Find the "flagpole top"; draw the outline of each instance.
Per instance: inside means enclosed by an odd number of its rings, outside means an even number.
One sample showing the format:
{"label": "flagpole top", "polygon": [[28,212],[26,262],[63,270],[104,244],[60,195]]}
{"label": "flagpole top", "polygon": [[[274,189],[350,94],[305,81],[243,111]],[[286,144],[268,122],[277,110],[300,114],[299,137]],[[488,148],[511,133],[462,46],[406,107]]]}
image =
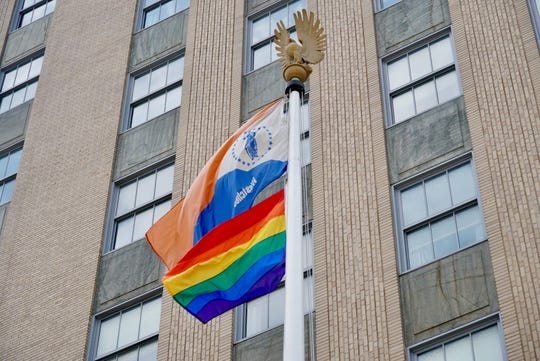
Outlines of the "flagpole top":
{"label": "flagpole top", "polygon": [[295,77],[287,82],[287,85],[285,91],[285,93],[288,97],[292,91],[296,91],[300,93],[300,94],[304,94],[305,90],[303,81]]}
{"label": "flagpole top", "polygon": [[302,82],[306,82],[312,71],[311,64],[316,64],[323,60],[327,44],[324,29],[312,11],[308,14],[307,10],[304,9],[293,14],[298,42],[292,39],[284,23],[280,20],[277,24],[277,29],[274,30],[276,51],[283,68],[283,77],[288,82],[296,78]]}

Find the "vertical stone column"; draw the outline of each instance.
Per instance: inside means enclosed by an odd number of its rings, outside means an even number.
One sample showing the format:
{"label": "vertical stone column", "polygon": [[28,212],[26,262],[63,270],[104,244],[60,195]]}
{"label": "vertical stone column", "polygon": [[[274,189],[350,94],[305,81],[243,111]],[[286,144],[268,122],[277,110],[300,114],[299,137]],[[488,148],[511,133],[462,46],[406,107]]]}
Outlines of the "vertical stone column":
{"label": "vertical stone column", "polygon": [[539,280],[540,271],[539,228],[540,211],[538,201],[540,194],[538,183],[540,168],[539,158],[540,130],[539,126],[540,58],[526,2],[512,2],[500,0],[488,3],[463,1],[450,1],[450,9],[466,107],[469,123],[474,156],[500,308],[504,334],[509,360],[539,360],[540,329]]}
{"label": "vertical stone column", "polygon": [[[173,195],[174,202],[183,196],[196,176],[210,157],[219,147],[240,125],[241,87],[243,55],[244,21],[244,1],[216,1],[205,0],[191,2],[189,13],[182,100],[180,115],[175,167],[175,183]],[[168,295],[163,300],[158,360],[230,360],[232,356],[232,312],[226,313],[204,325],[179,307]]]}
{"label": "vertical stone column", "polygon": [[96,0],[91,2],[58,1],[48,35],[43,65],[27,131],[15,189],[0,242],[0,321],[3,330],[18,330],[3,332],[0,341],[0,353],[5,360],[33,359],[46,350],[45,358],[60,360],[85,360],[85,351],[91,320],[94,286],[108,204],[113,158],[118,130],[136,2],[125,0],[118,1]]}
{"label": "vertical stone column", "polygon": [[377,54],[372,1],[344,1],[338,2],[312,1],[309,8],[318,14],[328,36],[328,47],[325,60],[315,67],[311,80],[310,96],[313,187],[315,309],[316,313],[316,340],[317,360],[343,359],[358,360],[401,360],[405,358],[404,353],[393,228],[384,134],[384,126]]}

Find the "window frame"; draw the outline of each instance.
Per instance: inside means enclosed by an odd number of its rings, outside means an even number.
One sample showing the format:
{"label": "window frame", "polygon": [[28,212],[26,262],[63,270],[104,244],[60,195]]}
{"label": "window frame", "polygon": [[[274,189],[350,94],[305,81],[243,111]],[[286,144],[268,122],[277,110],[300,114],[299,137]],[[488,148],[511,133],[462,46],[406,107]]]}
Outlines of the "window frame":
{"label": "window frame", "polygon": [[[24,58],[0,70],[0,110],[3,99],[7,96],[12,94],[22,89],[27,89],[31,85],[35,83],[37,87],[34,91],[34,95],[31,99],[24,100],[19,104],[15,106],[11,106],[6,110],[0,112],[1,115],[8,112],[13,109],[33,100],[35,97],[35,91],[36,93],[43,66],[44,56],[44,51],[42,50]],[[4,91],[2,91],[7,74],[27,65],[30,64],[30,68],[28,70],[28,78],[19,84],[15,85],[15,84],[10,88]],[[33,61],[41,58],[41,63],[39,73],[30,78],[30,73]],[[13,79],[14,84],[16,79]]]}
{"label": "window frame", "polygon": [[[128,75],[125,100],[123,121],[121,126],[120,133],[123,133],[147,123],[167,113],[176,109],[180,109],[181,105],[181,99],[180,101],[180,105],[162,113],[135,126],[132,126],[133,116],[133,111],[135,107],[169,92],[179,87],[181,88],[180,95],[182,97],[184,75],[185,71],[185,55],[183,51],[179,53],[172,54],[141,69],[136,70]],[[173,83],[164,86],[150,93],[135,100],[133,98],[135,83],[136,79],[148,74],[157,69],[166,66],[170,63],[180,59],[184,59],[184,63],[181,78]]]}
{"label": "window frame", "polygon": [[93,315],[91,325],[89,346],[86,361],[93,361],[107,360],[115,355],[118,355],[126,351],[132,350],[140,346],[159,340],[159,329],[161,326],[161,310],[158,331],[143,337],[114,350],[99,356],[97,354],[101,322],[109,318],[155,300],[161,299],[161,303],[160,307],[162,308],[164,299],[162,286],[159,287],[109,308],[99,312]]}
{"label": "window frame", "polygon": [[460,326],[436,336],[427,339],[407,347],[407,361],[417,361],[420,353],[426,352],[476,332],[484,330],[493,326],[497,327],[498,334],[501,347],[501,351],[503,355],[503,361],[508,361],[508,359],[502,324],[499,313],[498,312],[478,319]]}
{"label": "window frame", "polygon": [[[56,4],[57,0],[35,0],[35,3],[23,9],[23,7],[25,0],[17,0],[15,5],[15,9],[11,23],[10,31],[12,32],[25,27],[26,26],[53,13],[56,9]],[[28,23],[22,25],[24,15],[32,12],[43,5],[45,5],[44,13],[40,16],[34,20],[32,20]],[[49,5],[49,3],[53,3],[53,9],[47,13],[47,8]]]}
{"label": "window frame", "polygon": [[[283,323],[279,323],[271,326],[269,325],[265,328],[257,332],[247,335],[247,320],[248,304],[257,299],[255,299],[238,306],[234,310],[234,336],[233,343],[236,344],[257,336],[283,325]],[[311,242],[311,250],[304,250],[307,251],[311,251],[311,255],[304,254],[309,258],[305,260],[307,262],[311,261],[303,271],[303,282],[309,282],[309,287],[312,293],[311,295],[304,293],[304,308],[312,306],[313,309],[304,310],[304,316],[314,312],[314,280],[313,276],[314,260],[312,252],[313,252],[313,221],[311,220],[303,225],[303,236],[311,235],[308,242]],[[268,297],[275,292],[282,290],[285,286],[285,275],[276,289],[272,292],[257,298]],[[305,302],[311,302],[308,306]],[[311,296],[311,300],[307,299]],[[267,311],[269,311],[269,307],[267,307]]]}
{"label": "window frame", "polygon": [[[379,65],[381,70],[380,75],[381,86],[383,101],[383,109],[385,121],[385,127],[388,128],[408,121],[419,115],[436,108],[441,105],[458,98],[463,95],[463,90],[457,58],[457,53],[453,33],[451,27],[447,27],[434,33],[430,34],[386,55],[379,60]],[[412,53],[438,41],[442,40],[446,37],[449,37],[452,54],[454,60],[452,64],[446,65],[439,69],[434,70],[417,78],[390,90],[388,65],[394,61],[404,57],[408,57]],[[443,76],[452,72],[456,72],[457,84],[457,88],[459,95],[441,102],[437,100],[437,104],[417,112],[414,100],[413,105],[415,108],[415,112],[406,118],[396,122],[392,100],[394,96],[406,93],[410,91],[414,94],[413,89],[433,81],[436,87],[435,79]]]}
{"label": "window frame", "polygon": [[152,174],[157,174],[157,172],[170,166],[173,167],[173,185],[174,183],[174,171],[175,157],[173,156],[159,161],[134,173],[120,179],[112,182],[110,202],[108,216],[108,224],[106,232],[106,237],[105,244],[103,248],[103,254],[105,254],[116,251],[144,239],[133,239],[128,243],[115,249],[116,241],[116,235],[119,222],[134,216],[147,210],[154,208],[158,205],[171,200],[171,209],[174,204],[172,204],[172,196],[173,186],[171,186],[171,192],[152,199],[119,215],[116,216],[121,188]]}
{"label": "window frame", "polygon": [[[273,29],[270,29],[271,33],[270,36],[265,38],[254,44],[252,44],[252,31],[254,22],[267,16],[269,17],[271,13],[288,6],[292,3],[301,2],[305,2],[305,7],[301,7],[300,9],[308,9],[308,0],[288,0],[290,1],[281,0],[263,9],[246,16],[245,39],[246,39],[245,46],[245,52],[244,75],[248,74],[263,68],[277,61],[278,59],[269,62],[255,69],[253,65],[253,49],[261,48],[270,42],[271,46],[271,50],[270,56],[272,55],[273,43],[275,37],[273,34]],[[288,32],[295,31],[295,25],[287,27]]]}
{"label": "window frame", "polygon": [[375,12],[379,12],[385,10],[402,1],[403,0],[397,0],[393,3],[389,5],[385,6],[384,4],[384,0],[375,0]]}
{"label": "window frame", "polygon": [[156,0],[155,3],[145,6],[145,0],[139,0],[138,4],[137,17],[135,28],[136,32],[145,30],[175,15],[190,9],[191,4],[191,0],[187,0],[188,2],[188,6],[180,10],[176,11],[176,6],[174,13],[148,26],[145,26],[145,22],[146,18],[145,16],[147,12],[152,10],[156,8],[161,8],[162,4],[171,1],[176,2],[176,0]]}
{"label": "window frame", "polygon": [[[481,201],[477,175],[474,160],[471,153],[467,153],[456,158],[447,161],[430,168],[420,173],[399,182],[392,186],[393,209],[395,236],[397,243],[398,259],[400,275],[408,273],[433,263],[486,241],[488,237],[485,223],[485,219]],[[479,208],[481,225],[484,235],[484,239],[476,241],[460,248],[460,247],[442,256],[434,258],[420,265],[410,266],[406,233],[428,226],[440,220],[464,210],[473,208],[475,206]],[[405,225],[403,218],[403,206],[401,198],[401,192],[415,185],[422,184],[426,181],[434,178],[466,164],[470,164],[473,183],[473,188],[475,192],[475,198],[466,200],[456,205],[452,205],[448,208],[440,210],[431,215],[427,214],[425,217],[410,224]]]}
{"label": "window frame", "polygon": [[538,0],[528,0],[528,4],[532,23],[536,38],[538,46],[540,52],[540,1]]}
{"label": "window frame", "polygon": [[[16,182],[17,175],[20,165],[20,157],[16,169],[14,173],[7,175],[0,176],[0,207],[10,203],[12,199],[13,191],[12,192],[10,199],[2,203],[3,193],[4,189],[4,185],[11,181]],[[6,172],[9,161],[9,158],[11,154],[15,153],[20,151],[22,157],[23,147],[23,143],[18,143],[7,148],[0,151],[0,159],[7,158],[6,165]]]}

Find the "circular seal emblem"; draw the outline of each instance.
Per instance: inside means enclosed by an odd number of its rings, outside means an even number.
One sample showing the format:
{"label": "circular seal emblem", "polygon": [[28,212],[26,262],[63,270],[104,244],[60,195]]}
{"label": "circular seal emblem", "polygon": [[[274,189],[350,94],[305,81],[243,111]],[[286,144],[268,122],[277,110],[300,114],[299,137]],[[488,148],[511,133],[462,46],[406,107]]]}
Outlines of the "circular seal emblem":
{"label": "circular seal emblem", "polygon": [[272,148],[273,143],[272,140],[272,134],[266,125],[262,125],[245,131],[235,142],[232,146],[232,158],[244,166],[250,166],[256,163],[266,155]]}

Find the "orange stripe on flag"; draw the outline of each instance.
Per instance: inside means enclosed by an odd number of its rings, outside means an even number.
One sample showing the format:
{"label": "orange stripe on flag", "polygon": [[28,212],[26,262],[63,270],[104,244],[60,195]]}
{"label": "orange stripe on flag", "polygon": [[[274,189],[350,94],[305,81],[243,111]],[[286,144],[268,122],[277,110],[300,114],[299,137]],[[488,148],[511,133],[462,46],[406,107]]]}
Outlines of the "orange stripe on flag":
{"label": "orange stripe on flag", "polygon": [[178,263],[174,268],[170,269],[166,276],[182,272],[196,264],[204,262],[248,241],[268,223],[272,219],[285,214],[284,203],[284,191],[282,190],[251,208],[249,212],[247,211],[227,222],[223,223],[205,235]]}

